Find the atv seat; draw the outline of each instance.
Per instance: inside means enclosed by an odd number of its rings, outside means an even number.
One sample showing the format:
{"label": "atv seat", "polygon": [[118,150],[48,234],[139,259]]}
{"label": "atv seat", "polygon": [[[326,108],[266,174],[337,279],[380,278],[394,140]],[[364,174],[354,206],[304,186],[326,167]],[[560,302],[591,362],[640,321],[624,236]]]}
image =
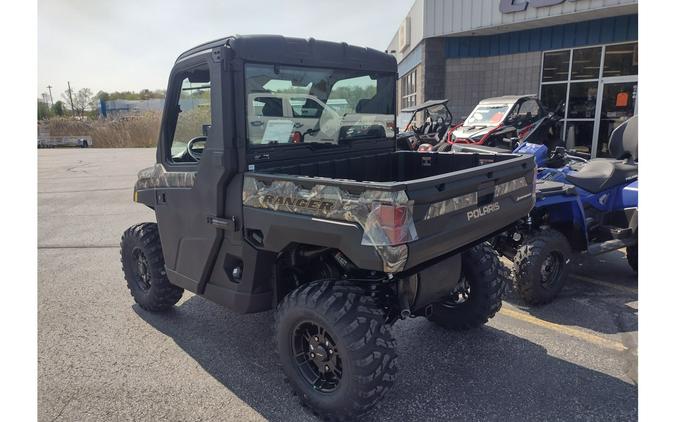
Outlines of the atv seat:
{"label": "atv seat", "polygon": [[571,172],[566,177],[569,182],[582,189],[592,193],[597,193],[629,182],[637,178],[638,172],[637,160],[638,156],[638,119],[636,115],[619,126],[611,133],[609,144],[609,151],[616,159],[599,158],[590,160],[577,172]]}
{"label": "atv seat", "polygon": [[625,184],[633,179],[637,178],[638,171],[637,164],[631,163],[627,163],[621,160],[605,159],[595,159],[588,162],[580,171],[568,173],[566,178],[569,182],[582,189],[592,193],[597,193],[619,185]]}

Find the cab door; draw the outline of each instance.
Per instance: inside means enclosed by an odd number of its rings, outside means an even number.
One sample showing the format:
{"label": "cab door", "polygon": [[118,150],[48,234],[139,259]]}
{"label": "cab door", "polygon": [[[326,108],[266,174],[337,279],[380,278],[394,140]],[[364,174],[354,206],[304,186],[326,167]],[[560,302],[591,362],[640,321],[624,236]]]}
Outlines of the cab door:
{"label": "cab door", "polygon": [[163,166],[165,174],[156,192],[155,209],[168,277],[172,283],[194,292],[201,293],[210,274],[225,231],[213,224],[221,220],[226,184],[235,168],[226,157],[225,151],[223,121],[223,90],[225,74],[222,70],[220,56],[210,51],[192,55],[176,63],[170,79],[161,127],[157,161]]}

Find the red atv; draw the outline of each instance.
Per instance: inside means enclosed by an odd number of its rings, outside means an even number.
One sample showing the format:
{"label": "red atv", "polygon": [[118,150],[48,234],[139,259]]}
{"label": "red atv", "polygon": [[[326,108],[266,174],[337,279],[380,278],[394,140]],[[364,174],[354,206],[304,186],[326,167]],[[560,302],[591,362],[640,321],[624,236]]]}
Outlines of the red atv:
{"label": "red atv", "polygon": [[532,143],[545,144],[553,147],[560,143],[558,124],[561,116],[558,112],[564,108],[559,106],[554,112],[548,113],[545,107],[535,95],[521,95],[519,96],[505,96],[486,99],[482,100],[474,109],[461,125],[454,126],[434,149],[441,152],[450,150],[453,145],[482,146],[502,148],[512,150],[519,144],[526,141]]}

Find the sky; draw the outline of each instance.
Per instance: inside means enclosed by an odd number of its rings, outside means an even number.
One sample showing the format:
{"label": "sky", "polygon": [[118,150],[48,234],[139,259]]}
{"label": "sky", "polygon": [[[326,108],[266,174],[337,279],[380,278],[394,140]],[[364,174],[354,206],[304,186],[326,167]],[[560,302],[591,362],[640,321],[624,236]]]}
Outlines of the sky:
{"label": "sky", "polygon": [[69,80],[74,91],[89,87],[93,92],[150,89],[165,89],[172,64],[180,53],[198,44],[233,34],[275,34],[342,42],[384,50],[388,45],[404,17],[412,5],[413,0],[185,0],[38,0],[38,96],[51,85],[55,102],[66,89]]}

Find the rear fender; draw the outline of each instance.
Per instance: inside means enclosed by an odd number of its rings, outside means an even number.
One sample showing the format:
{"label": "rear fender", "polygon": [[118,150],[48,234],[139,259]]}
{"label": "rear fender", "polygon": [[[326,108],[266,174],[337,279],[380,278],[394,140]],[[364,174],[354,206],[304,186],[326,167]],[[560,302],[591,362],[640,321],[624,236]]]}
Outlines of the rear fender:
{"label": "rear fender", "polygon": [[546,214],[549,225],[554,228],[562,232],[568,239],[573,248],[577,250],[582,250],[586,249],[588,242],[584,209],[578,196],[560,195],[556,195],[538,199],[534,209],[542,211]]}
{"label": "rear fender", "polygon": [[620,195],[617,195],[616,200],[613,207],[614,210],[629,208],[638,208],[638,180],[622,187],[621,186],[621,190]]}

